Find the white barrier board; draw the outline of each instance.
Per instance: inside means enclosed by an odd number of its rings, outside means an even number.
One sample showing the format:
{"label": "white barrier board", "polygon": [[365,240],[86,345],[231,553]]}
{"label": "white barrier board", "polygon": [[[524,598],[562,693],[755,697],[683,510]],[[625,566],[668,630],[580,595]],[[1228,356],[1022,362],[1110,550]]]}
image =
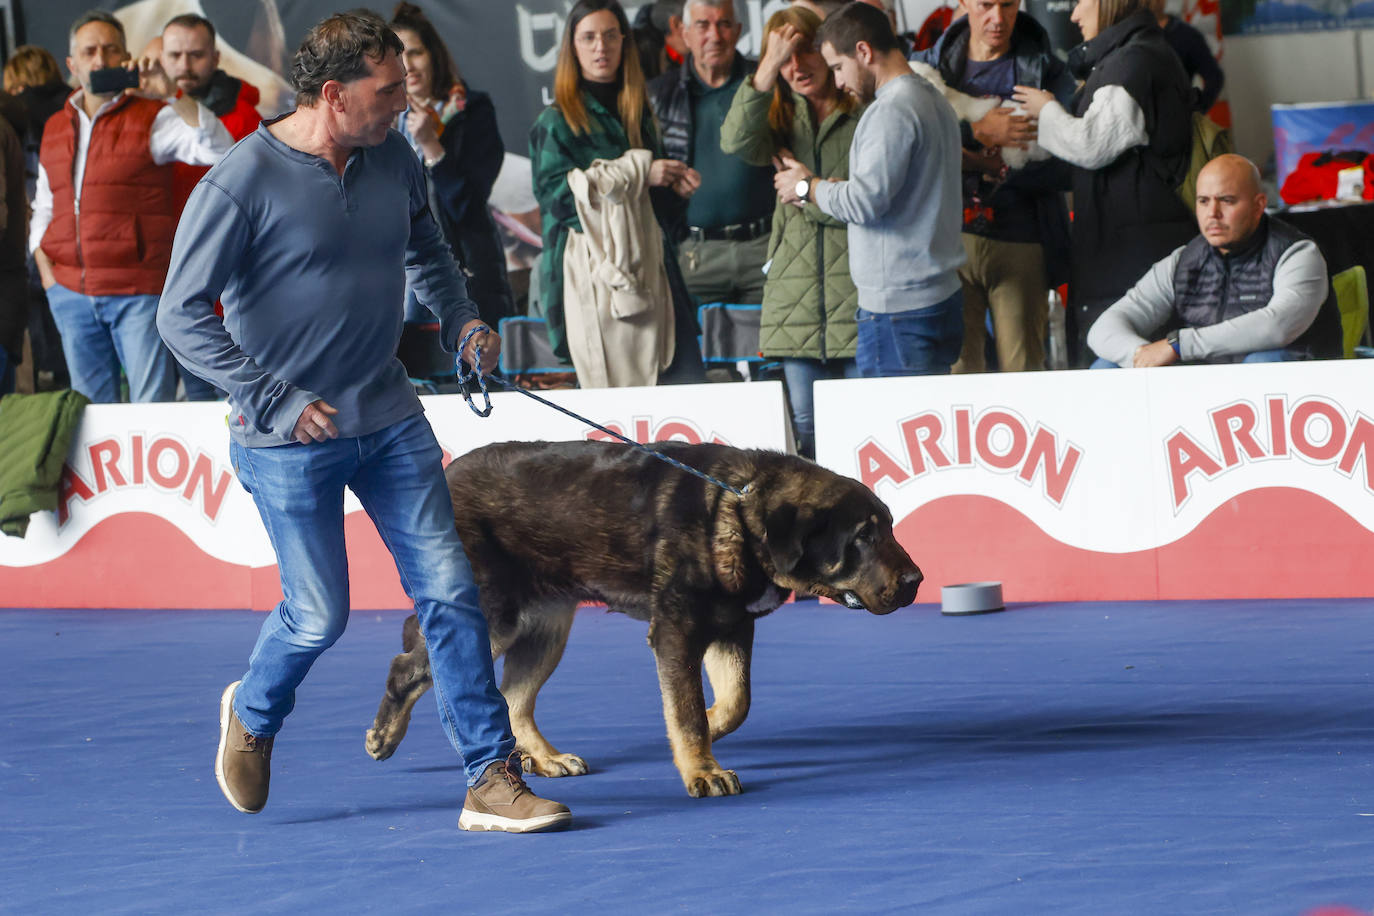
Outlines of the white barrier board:
{"label": "white barrier board", "polygon": [[938,601],[938,585],[975,580],[1000,580],[1008,600],[1043,600],[1361,596],[1372,592],[1360,559],[1374,544],[1374,363],[1350,361],[821,382],[816,387],[818,461],[870,485],[892,510],[901,540],[929,577],[925,599]]}
{"label": "white barrier board", "polygon": [[[0,605],[11,607],[263,608],[281,599],[274,557],[252,500],[235,479],[228,458],[227,409],[223,403],[133,405],[92,405],[86,409],[70,450],[58,511],[34,514],[26,538],[0,537]],[[789,441],[781,383],[759,383],[539,392],[541,397],[638,441],[715,441],[740,447],[785,449]],[[610,437],[517,392],[492,393],[493,414],[481,419],[456,394],[421,398],[447,460],[486,444],[506,440],[578,440]],[[354,608],[403,607],[407,603],[390,559],[351,492],[345,502]]]}

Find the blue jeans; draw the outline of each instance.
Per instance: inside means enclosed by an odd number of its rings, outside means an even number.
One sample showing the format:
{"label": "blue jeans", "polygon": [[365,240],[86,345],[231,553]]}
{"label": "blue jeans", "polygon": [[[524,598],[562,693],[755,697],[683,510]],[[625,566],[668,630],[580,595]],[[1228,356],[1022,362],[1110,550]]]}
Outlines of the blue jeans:
{"label": "blue jeans", "polygon": [[496,685],[487,626],[478,604],[478,590],[454,525],[453,508],[441,467],[441,450],[425,417],[417,414],[372,434],[317,443],[248,449],[232,441],[231,460],[241,484],[253,496],[278,560],[284,597],[265,621],[234,701],[236,715],[249,731],[263,738],[275,734],[294,705],[296,690],[317,657],[343,634],[349,613],[349,588],[345,550],[343,503],[345,485],[358,497],[396,562],[403,587],[413,601],[428,649],[436,697],[444,729],[463,758],[470,786],[490,763],[506,758],[515,748],[507,706]]}
{"label": "blue jeans", "polygon": [[134,402],[170,401],[175,399],[177,377],[174,359],[163,343],[156,326],[156,313],[159,297],[155,295],[88,296],[55,284],[47,290],[49,307],[61,337],[62,345],[71,378],[71,386],[96,403],[120,402],[120,369],[122,364],[129,385],[129,399]]}
{"label": "blue jeans", "polygon": [[947,374],[960,355],[964,330],[962,290],[957,290],[951,296],[933,306],[892,313],[878,313],[859,308],[857,312],[857,340],[856,363],[860,377],[878,377]]}
{"label": "blue jeans", "polygon": [[[1289,361],[1302,361],[1310,358],[1306,352],[1283,349],[1271,349],[1273,350],[1256,351],[1246,355],[1239,361],[1243,363],[1267,363]],[[1090,365],[1089,369],[1113,369],[1120,368],[1117,364],[1100,357]]]}
{"label": "blue jeans", "polygon": [[815,457],[814,397],[812,387],[815,381],[826,379],[855,378],[858,373],[856,362],[852,359],[835,359],[826,361],[806,358],[783,358],[782,366],[793,424],[796,433],[798,453],[810,458]]}

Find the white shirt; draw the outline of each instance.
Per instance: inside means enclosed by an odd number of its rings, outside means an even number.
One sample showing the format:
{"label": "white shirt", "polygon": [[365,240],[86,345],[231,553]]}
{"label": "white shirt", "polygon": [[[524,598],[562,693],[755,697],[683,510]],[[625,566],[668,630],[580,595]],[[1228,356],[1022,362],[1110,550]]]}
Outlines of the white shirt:
{"label": "white shirt", "polygon": [[[150,152],[155,164],[162,165],[177,161],[192,165],[210,166],[216,163],[234,143],[225,127],[209,109],[197,101],[199,112],[199,126],[194,127],[186,123],[168,103],[156,115],[150,134]],[[79,205],[87,157],[94,121],[106,113],[121,97],[117,97],[98,108],[94,119],[87,115],[82,105],[84,90],[79,90],[68,99],[78,114],[78,130],[73,179],[75,199]],[[53,196],[46,170],[40,164],[30,222],[29,249],[31,253],[40,246],[43,236],[52,220]]]}

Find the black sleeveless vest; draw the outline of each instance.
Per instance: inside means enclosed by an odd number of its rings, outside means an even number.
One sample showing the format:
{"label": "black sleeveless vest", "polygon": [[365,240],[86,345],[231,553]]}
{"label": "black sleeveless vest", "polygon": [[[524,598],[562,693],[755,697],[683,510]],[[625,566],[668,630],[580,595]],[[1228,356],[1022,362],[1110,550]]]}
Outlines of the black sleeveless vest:
{"label": "black sleeveless vest", "polygon": [[[1275,268],[1282,255],[1294,244],[1309,238],[1294,227],[1265,215],[1256,231],[1242,247],[1223,255],[1200,235],[1187,244],[1180,256],[1173,277],[1176,322],[1181,327],[1206,327],[1264,307],[1272,297]],[[1342,334],[1339,313],[1333,293],[1328,284],[1328,295],[1309,328],[1286,349],[1304,352],[1311,358],[1337,358],[1342,353]]]}

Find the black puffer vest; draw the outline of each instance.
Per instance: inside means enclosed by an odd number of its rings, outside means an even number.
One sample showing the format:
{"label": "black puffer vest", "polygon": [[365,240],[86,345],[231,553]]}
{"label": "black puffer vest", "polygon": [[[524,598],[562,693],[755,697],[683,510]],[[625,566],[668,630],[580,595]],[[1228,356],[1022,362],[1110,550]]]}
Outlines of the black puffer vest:
{"label": "black puffer vest", "polygon": [[[1208,327],[1264,307],[1272,297],[1275,268],[1283,254],[1294,244],[1309,238],[1289,224],[1264,216],[1257,230],[1241,247],[1223,255],[1200,235],[1184,247],[1174,273],[1174,297],[1176,321],[1180,327]],[[1310,358],[1333,358],[1341,355],[1342,337],[1339,313],[1333,294],[1329,293],[1311,326],[1286,349],[1304,352]]]}

